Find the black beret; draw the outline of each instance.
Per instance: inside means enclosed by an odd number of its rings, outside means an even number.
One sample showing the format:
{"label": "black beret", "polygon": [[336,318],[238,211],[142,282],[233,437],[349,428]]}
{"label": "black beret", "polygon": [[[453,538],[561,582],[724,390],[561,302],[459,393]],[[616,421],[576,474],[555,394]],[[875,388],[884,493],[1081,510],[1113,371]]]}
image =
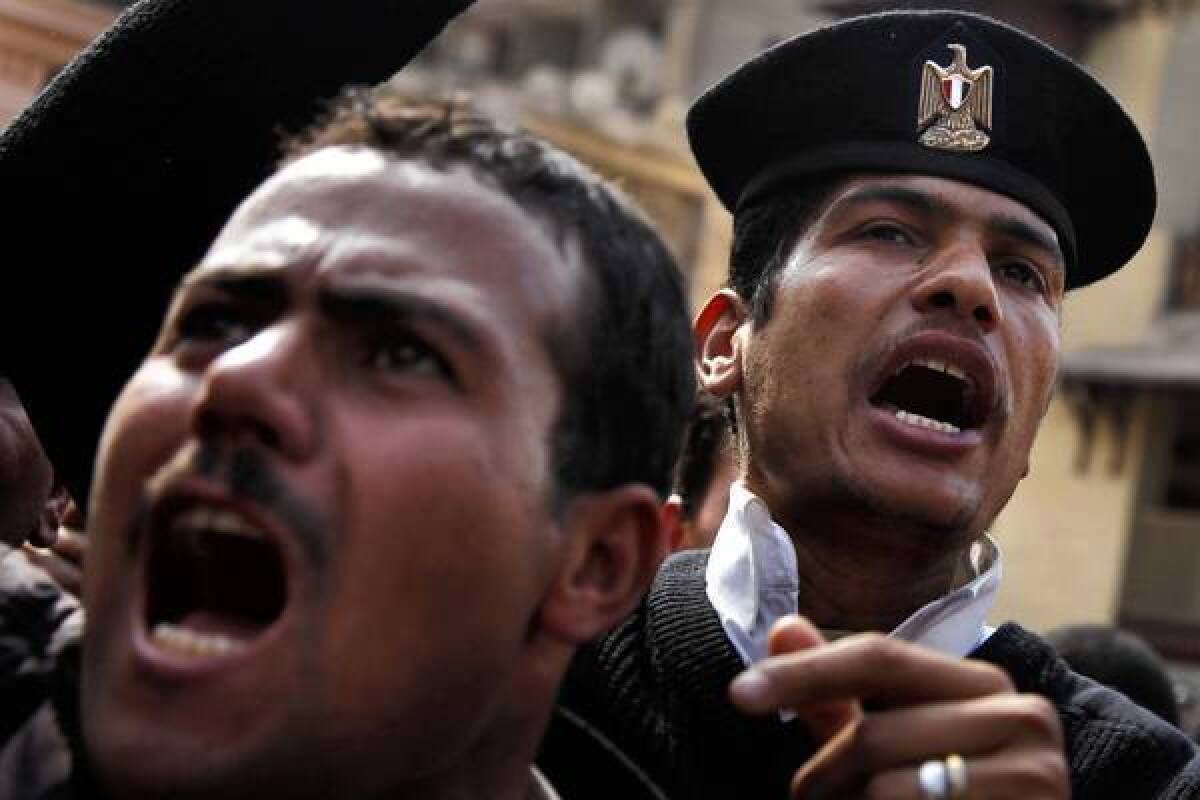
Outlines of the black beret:
{"label": "black beret", "polygon": [[142,0],[65,69],[0,137],[0,183],[4,188],[6,281],[0,313],[0,368],[13,381],[61,478],[80,502],[85,502],[99,431],[118,392],[149,348],[177,280],[200,258],[230,213],[273,169],[280,155],[280,131],[302,129],[344,84],[382,82],[408,61],[472,0]]}
{"label": "black beret", "polygon": [[687,127],[695,159],[724,205],[735,213],[793,182],[822,174],[873,171],[925,174],[968,182],[1014,198],[1041,215],[1056,230],[1068,261],[1067,288],[1081,287],[1111,274],[1135,255],[1150,230],[1157,201],[1153,169],[1145,143],[1131,119],[1098,81],[1068,58],[1018,29],[976,14],[945,11],[903,11],[861,16],[792,38],[748,61],[700,97],[689,111]]}

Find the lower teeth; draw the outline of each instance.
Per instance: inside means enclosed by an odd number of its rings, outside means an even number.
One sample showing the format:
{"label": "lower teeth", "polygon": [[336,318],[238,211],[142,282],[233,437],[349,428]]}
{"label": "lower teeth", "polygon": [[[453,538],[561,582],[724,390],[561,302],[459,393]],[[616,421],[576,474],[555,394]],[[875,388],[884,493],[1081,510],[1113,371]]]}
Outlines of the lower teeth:
{"label": "lower teeth", "polygon": [[220,634],[202,634],[167,623],[158,623],[151,632],[151,640],[161,648],[183,655],[195,657],[210,657],[230,654],[245,649],[246,643]]}
{"label": "lower teeth", "polygon": [[897,410],[895,413],[896,418],[905,423],[924,428],[944,433],[957,434],[961,433],[961,429],[949,423],[945,423],[903,410]]}

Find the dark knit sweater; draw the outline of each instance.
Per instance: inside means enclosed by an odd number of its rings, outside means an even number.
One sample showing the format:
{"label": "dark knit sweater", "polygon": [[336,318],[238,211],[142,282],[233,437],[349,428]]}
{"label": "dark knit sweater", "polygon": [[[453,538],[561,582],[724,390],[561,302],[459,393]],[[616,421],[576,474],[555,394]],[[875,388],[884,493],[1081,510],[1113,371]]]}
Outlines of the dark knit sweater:
{"label": "dark knit sweater", "polygon": [[[697,551],[675,555],[662,567],[646,599],[629,619],[578,657],[561,697],[563,704],[598,728],[642,766],[673,798],[785,798],[791,775],[813,751],[813,744],[798,722],[784,723],[777,717],[749,718],[736,711],[728,700],[727,685],[743,668],[706,596],[704,576],[708,553]],[[1077,800],[1200,797],[1200,766],[1195,749],[1183,734],[1123,697],[1069,670],[1042,639],[1011,622],[998,629],[971,657],[993,663],[1008,671],[1019,691],[1044,694],[1058,710],[1066,738],[1073,796]]]}

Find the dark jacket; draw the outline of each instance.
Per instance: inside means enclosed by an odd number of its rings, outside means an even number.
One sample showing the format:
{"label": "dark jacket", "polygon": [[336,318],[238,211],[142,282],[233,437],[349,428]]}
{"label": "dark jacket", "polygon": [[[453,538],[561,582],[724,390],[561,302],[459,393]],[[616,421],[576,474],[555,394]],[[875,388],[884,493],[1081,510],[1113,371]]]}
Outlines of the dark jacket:
{"label": "dark jacket", "polygon": [[[578,657],[561,696],[562,703],[618,744],[671,796],[682,798],[784,798],[792,775],[815,747],[799,722],[784,723],[777,717],[749,718],[736,711],[728,700],[727,685],[743,668],[707,598],[704,580],[707,552],[695,551],[672,556],[661,569],[651,590],[637,611],[612,633]],[[1064,729],[1074,799],[1081,800],[1200,797],[1200,762],[1190,741],[1180,732],[1122,696],[1071,671],[1039,637],[1010,622],[1000,628],[970,656],[1005,668],[1019,691],[1042,694],[1056,706]]]}

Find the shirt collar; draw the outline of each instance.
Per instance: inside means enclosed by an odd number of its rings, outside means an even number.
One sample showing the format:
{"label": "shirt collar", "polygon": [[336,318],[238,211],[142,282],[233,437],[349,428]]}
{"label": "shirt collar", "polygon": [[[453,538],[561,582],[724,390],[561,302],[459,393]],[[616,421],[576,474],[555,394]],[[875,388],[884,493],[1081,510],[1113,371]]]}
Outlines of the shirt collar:
{"label": "shirt collar", "polygon": [[[773,521],[765,504],[738,480],[731,485],[729,507],[715,539],[706,570],[706,592],[729,639],[747,665],[767,656],[767,636],[772,625],[782,617],[797,612],[798,569],[793,545],[785,530]],[[889,634],[960,658],[973,650],[992,632],[984,623],[995,597],[1002,571],[999,547],[989,535],[972,547],[959,571],[963,578],[954,590],[920,608]]]}

